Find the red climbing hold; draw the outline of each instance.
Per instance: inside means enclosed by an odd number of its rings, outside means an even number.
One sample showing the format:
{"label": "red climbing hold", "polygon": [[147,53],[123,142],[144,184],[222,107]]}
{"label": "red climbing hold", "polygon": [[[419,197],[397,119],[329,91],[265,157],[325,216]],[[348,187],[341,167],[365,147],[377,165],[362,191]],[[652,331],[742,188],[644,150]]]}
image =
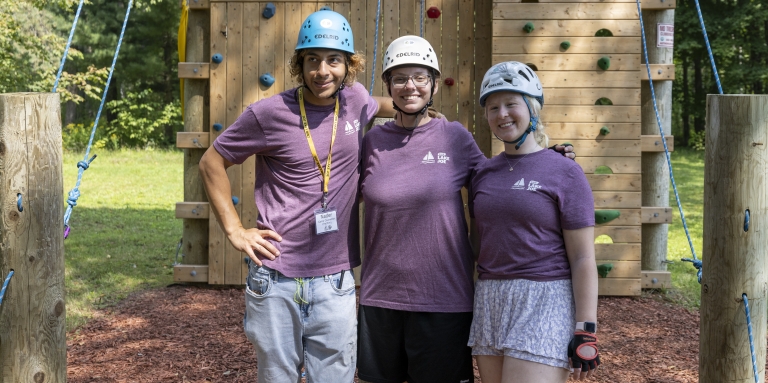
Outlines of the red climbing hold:
{"label": "red climbing hold", "polygon": [[441,12],[438,7],[434,6],[431,6],[427,11],[427,16],[432,19],[435,19],[441,16]]}
{"label": "red climbing hold", "polygon": [[445,85],[449,86],[453,86],[454,84],[454,79],[449,77],[444,80]]}

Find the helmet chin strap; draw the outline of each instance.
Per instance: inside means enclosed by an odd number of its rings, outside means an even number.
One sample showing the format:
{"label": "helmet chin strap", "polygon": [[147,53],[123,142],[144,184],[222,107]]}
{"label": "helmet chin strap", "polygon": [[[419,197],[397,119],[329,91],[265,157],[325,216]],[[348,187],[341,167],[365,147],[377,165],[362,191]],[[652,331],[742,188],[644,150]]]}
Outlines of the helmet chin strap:
{"label": "helmet chin strap", "polygon": [[507,141],[500,138],[494,133],[495,137],[506,144],[515,144],[515,149],[518,150],[525,141],[528,135],[536,130],[538,122],[538,117],[533,117],[533,112],[527,100],[523,97],[524,102],[525,102],[531,116],[531,119],[528,127],[522,135],[516,139],[512,141]]}

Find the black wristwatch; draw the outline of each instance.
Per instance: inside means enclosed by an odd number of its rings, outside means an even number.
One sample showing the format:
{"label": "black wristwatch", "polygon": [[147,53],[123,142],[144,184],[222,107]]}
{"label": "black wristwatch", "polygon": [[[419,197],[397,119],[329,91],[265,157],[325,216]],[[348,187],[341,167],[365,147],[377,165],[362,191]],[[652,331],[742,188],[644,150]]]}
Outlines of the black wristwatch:
{"label": "black wristwatch", "polygon": [[591,333],[596,333],[597,324],[594,322],[576,322],[576,331],[583,331]]}

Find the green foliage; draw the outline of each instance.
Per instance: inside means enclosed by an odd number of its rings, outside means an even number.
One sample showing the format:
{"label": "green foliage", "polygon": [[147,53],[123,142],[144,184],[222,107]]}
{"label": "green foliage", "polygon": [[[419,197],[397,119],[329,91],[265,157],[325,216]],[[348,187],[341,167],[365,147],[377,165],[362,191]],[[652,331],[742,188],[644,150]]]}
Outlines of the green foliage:
{"label": "green foliage", "polygon": [[692,132],[689,144],[689,147],[695,150],[700,151],[704,151],[705,147],[705,131],[703,130],[699,132]]}
{"label": "green foliage", "polygon": [[170,142],[168,137],[174,137],[176,132],[183,128],[180,103],[177,99],[171,103],[166,103],[148,88],[138,93],[128,92],[124,98],[107,103],[107,108],[115,117],[105,128],[106,145],[111,148],[130,147],[167,146]]}
{"label": "green foliage", "polygon": [[[67,293],[67,329],[72,330],[84,324],[96,309],[108,306],[136,291],[172,284],[172,263],[178,241],[182,234],[182,221],[174,217],[174,203],[183,200],[183,155],[182,151],[148,150],[136,151],[132,150],[110,151],[97,150],[98,157],[84,174],[80,190],[82,194],[70,220],[72,231],[65,243],[65,285]],[[77,176],[76,162],[83,159],[83,152],[64,152],[64,176],[65,194],[74,186]]]}

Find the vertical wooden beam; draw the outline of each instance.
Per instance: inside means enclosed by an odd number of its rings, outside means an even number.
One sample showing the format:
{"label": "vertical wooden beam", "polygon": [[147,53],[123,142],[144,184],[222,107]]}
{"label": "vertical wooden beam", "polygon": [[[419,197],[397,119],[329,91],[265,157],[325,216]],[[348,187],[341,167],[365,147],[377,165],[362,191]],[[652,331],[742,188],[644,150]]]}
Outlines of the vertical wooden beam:
{"label": "vertical wooden beam", "polygon": [[[242,47],[243,17],[243,3],[227,2],[227,66],[226,81],[227,85],[226,100],[226,126],[233,124],[242,112],[243,88],[242,77],[243,51]],[[241,275],[244,262],[242,253],[236,250],[227,239],[225,243],[225,267],[224,284],[235,285],[243,284],[244,280]],[[227,169],[232,192],[240,201],[235,208],[242,221],[243,217],[243,200],[250,197],[242,195],[242,173],[243,165],[236,165]]]}
{"label": "vertical wooden beam", "polygon": [[[426,10],[433,6],[443,10],[443,0],[426,0],[425,5],[424,36],[423,36],[432,46],[437,52],[437,56],[438,60],[447,55],[455,55],[454,51],[444,51],[442,48],[442,33],[444,14],[437,18],[433,19],[426,17]],[[442,94],[438,93],[433,100],[434,102],[433,107],[437,110],[442,112],[443,103],[442,102]],[[446,3],[450,3],[453,0],[445,0]],[[439,62],[442,70],[443,62]]]}
{"label": "vertical wooden beam", "polygon": [[[492,49],[492,0],[475,0],[475,70],[474,74],[476,89],[481,83],[485,72],[490,68],[492,59],[491,53]],[[479,147],[487,157],[497,153],[492,153],[491,136],[490,129],[484,116],[484,112],[479,103],[475,103],[475,125],[474,136]]]}
{"label": "vertical wooden beam", "polygon": [[[759,378],[762,383],[765,379],[766,335],[766,287],[768,280],[766,269],[766,255],[768,240],[768,231],[765,226],[768,213],[768,184],[764,172],[768,164],[768,95],[707,95],[707,125],[704,184],[704,228],[703,232],[704,266],[702,279],[699,368],[699,383],[728,382],[753,382],[751,355],[742,295],[746,293],[749,302]],[[749,210],[749,221],[745,218]]]}
{"label": "vertical wooden beam", "polygon": [[[375,66],[381,71],[383,64],[384,55],[389,45],[400,36],[399,23],[399,0],[382,0],[382,8],[381,12],[382,18],[380,26],[380,30],[381,34],[379,39],[380,45],[376,59]],[[386,86],[379,75],[376,79],[376,88],[379,89],[382,95],[388,95]]]}
{"label": "vertical wooden beam", "polygon": [[[226,77],[228,59],[227,54],[227,38],[228,34],[227,21],[227,8],[226,3],[211,3],[210,10],[211,15],[210,22],[210,55],[220,54],[224,57],[222,63],[211,62],[209,79],[210,101],[210,142],[213,143],[215,139],[223,130],[226,125],[226,108],[227,86]],[[224,250],[227,240],[217,221],[215,215],[211,214],[209,221],[209,243],[208,247],[209,265],[209,284],[224,284]],[[220,124],[223,128],[218,131],[212,127]]]}
{"label": "vertical wooden beam", "polygon": [[298,36],[303,21],[302,17],[301,4],[292,2],[290,3],[285,3],[284,22],[285,28],[283,61],[285,65],[283,87],[284,90],[291,89],[298,86],[298,82],[294,81],[290,73],[290,62],[296,47]]}
{"label": "vertical wooden beam", "polygon": [[[379,23],[378,38],[376,34],[377,12],[377,2],[373,1],[369,1],[367,5],[367,24],[365,31],[359,31],[366,34],[366,59],[370,70],[365,72],[365,75],[361,82],[375,96],[382,96],[382,90],[380,77],[381,75],[381,54],[383,54],[382,47],[382,33],[383,21],[379,17]],[[371,80],[372,72],[375,79],[375,85],[371,90]],[[378,43],[377,57],[374,60],[374,50]],[[383,94],[386,95],[386,89]]]}
{"label": "vertical wooden beam", "polygon": [[[669,207],[669,172],[665,152],[644,152],[641,157],[642,175],[642,206],[649,207]],[[642,259],[641,264],[642,270],[666,270],[666,263],[668,235],[668,224],[642,224]],[[642,10],[643,20],[647,43],[649,64],[673,64],[673,48],[657,47],[657,23],[674,24],[674,10]],[[656,102],[665,136],[671,135],[672,98],[672,81],[653,81],[656,98]],[[650,91],[650,81],[643,81],[641,85],[641,135],[660,135]],[[641,69],[645,74],[646,68],[643,64]],[[643,57],[641,63],[646,64]]]}
{"label": "vertical wooden beam", "polygon": [[[458,78],[458,60],[459,56],[458,51],[459,7],[459,0],[443,0],[441,10],[443,14],[439,17],[442,19],[441,30],[441,48],[436,48],[440,53],[440,67],[442,75],[441,81],[439,85],[441,88],[438,95],[441,101],[441,111],[449,121],[455,121],[459,119],[458,100],[459,89]],[[444,80],[451,77],[454,81],[454,85],[450,86],[446,85]]]}
{"label": "vertical wooden beam", "polygon": [[[51,93],[17,93],[0,95],[0,182],[3,186],[0,199],[0,277],[4,279],[11,270],[15,271],[0,308],[0,383],[31,382],[66,382],[66,358],[63,223],[62,144],[59,95]],[[22,210],[16,206],[20,194]]]}
{"label": "vertical wooden beam", "polygon": [[[208,127],[207,93],[208,79],[184,79],[184,132],[206,132]],[[202,10],[190,9],[188,15],[188,22],[186,42],[186,62],[208,62],[210,57],[208,36],[210,19],[208,10]],[[197,219],[183,219],[182,252],[184,256],[182,263],[191,264],[208,264],[208,221]],[[184,202],[207,202],[207,196],[199,172],[199,162],[206,149],[184,149]]]}
{"label": "vertical wooden beam", "polygon": [[475,105],[476,101],[475,92],[474,72],[475,62],[475,34],[473,0],[460,0],[459,9],[459,29],[458,52],[458,76],[455,87],[458,87],[458,98],[459,102],[458,109],[458,121],[471,132],[475,132]]}

